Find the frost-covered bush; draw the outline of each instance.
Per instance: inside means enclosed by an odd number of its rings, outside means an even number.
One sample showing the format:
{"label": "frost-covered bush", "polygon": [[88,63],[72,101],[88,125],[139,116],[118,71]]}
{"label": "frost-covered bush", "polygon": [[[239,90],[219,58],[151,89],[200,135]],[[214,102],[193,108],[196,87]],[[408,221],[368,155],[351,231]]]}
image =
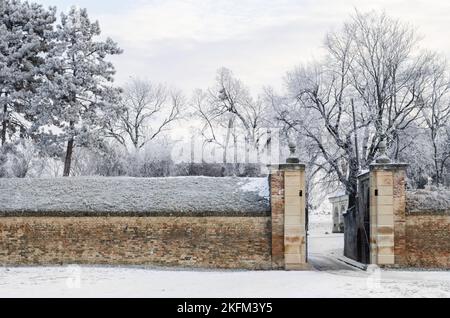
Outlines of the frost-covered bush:
{"label": "frost-covered bush", "polygon": [[134,177],[166,177],[172,175],[174,164],[171,158],[171,148],[169,140],[159,139],[158,140],[154,140],[149,143],[143,148],[139,150],[134,150],[127,154],[125,158],[125,163],[126,175]]}
{"label": "frost-covered bush", "polygon": [[77,147],[74,152],[72,171],[72,176],[105,176],[107,177],[126,176],[126,161],[125,154],[119,149],[113,147],[107,143],[103,143],[95,147]]}
{"label": "frost-covered bush", "polygon": [[450,189],[442,188],[438,188],[434,186],[426,190],[421,190],[407,191],[407,210],[410,212],[450,212]]}
{"label": "frost-covered bush", "polygon": [[26,178],[36,161],[36,149],[31,141],[22,141],[15,143],[8,143],[0,148],[0,178]]}

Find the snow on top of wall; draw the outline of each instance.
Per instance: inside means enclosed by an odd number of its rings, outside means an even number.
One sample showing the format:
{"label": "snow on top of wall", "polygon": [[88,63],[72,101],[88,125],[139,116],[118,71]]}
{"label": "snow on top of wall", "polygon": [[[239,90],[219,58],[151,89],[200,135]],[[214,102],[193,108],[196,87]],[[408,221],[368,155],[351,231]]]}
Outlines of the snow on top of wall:
{"label": "snow on top of wall", "polygon": [[31,213],[35,212],[72,213],[160,213],[218,213],[228,214],[261,213],[270,212],[269,195],[268,190],[269,186],[267,178],[221,178],[199,177],[157,178],[111,178],[90,177],[86,178],[28,179],[0,179],[0,212],[8,214],[12,212]]}
{"label": "snow on top of wall", "polygon": [[407,191],[406,197],[407,197],[406,203],[407,207],[407,211],[412,212],[450,212],[450,189],[437,189],[435,190],[421,190]]}
{"label": "snow on top of wall", "polygon": [[248,179],[245,181],[240,183],[241,189],[242,191],[247,192],[253,192],[258,193],[259,197],[265,198],[266,200],[270,200],[270,189],[268,179],[264,178],[253,178],[248,181]]}

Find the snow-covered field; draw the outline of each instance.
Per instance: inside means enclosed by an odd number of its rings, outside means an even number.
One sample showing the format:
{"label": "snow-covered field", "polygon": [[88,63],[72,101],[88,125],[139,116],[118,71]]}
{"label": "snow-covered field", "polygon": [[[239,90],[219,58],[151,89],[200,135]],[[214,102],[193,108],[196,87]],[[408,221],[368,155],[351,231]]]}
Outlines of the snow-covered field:
{"label": "snow-covered field", "polygon": [[[277,271],[203,271],[126,267],[87,267],[70,266],[66,267],[36,267],[0,268],[0,297],[120,297],[191,298],[195,297],[210,298],[214,297],[227,298],[304,297],[308,298],[349,297],[450,297],[450,272],[371,271],[367,272],[352,269],[344,270],[291,272]],[[341,251],[343,240],[342,234],[324,234],[331,231],[329,218],[325,215],[312,216],[310,232],[310,254],[332,255]]]}
{"label": "snow-covered field", "polygon": [[301,272],[263,272],[176,271],[134,268],[79,267],[50,267],[46,268],[0,268],[0,297],[164,297],[168,298],[175,297],[183,298],[200,297],[208,298],[212,297],[227,298],[254,297],[258,298],[271,297],[415,297],[450,297],[450,272],[388,272],[382,271],[379,275],[356,271],[328,272],[307,271]]}

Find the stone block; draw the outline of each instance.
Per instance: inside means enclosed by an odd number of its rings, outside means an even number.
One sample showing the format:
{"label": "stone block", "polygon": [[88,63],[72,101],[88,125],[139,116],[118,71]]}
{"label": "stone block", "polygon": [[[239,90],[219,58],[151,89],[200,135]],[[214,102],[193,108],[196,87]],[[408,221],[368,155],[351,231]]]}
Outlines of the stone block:
{"label": "stone block", "polygon": [[394,190],[393,186],[379,186],[376,188],[378,191],[378,195],[381,196],[393,196],[394,192]]}
{"label": "stone block", "polygon": [[394,265],[395,263],[395,256],[393,255],[383,255],[379,254],[377,257],[377,264],[380,265]]}
{"label": "stone block", "polygon": [[285,225],[285,237],[297,237],[304,236],[305,232],[305,228],[304,226],[296,225]]}
{"label": "stone block", "polygon": [[[285,190],[285,196],[288,197],[295,197],[300,198],[299,192],[300,193],[301,189],[302,191],[301,187],[287,187]],[[304,194],[304,189],[303,192]]]}
{"label": "stone block", "polygon": [[300,225],[300,226],[305,224],[305,222],[304,218],[302,218],[300,214],[298,215],[292,215],[286,214],[285,219],[285,224],[288,225]]}
{"label": "stone block", "polygon": [[393,205],[379,205],[376,209],[377,216],[377,220],[380,216],[392,216],[392,218],[394,214],[394,210]]}
{"label": "stone block", "polygon": [[292,176],[286,175],[285,178],[285,186],[286,188],[290,187],[299,188],[301,187],[301,179],[299,175]]}
{"label": "stone block", "polygon": [[377,226],[377,232],[378,236],[385,235],[394,235],[394,227],[392,226]]}
{"label": "stone block", "polygon": [[285,263],[288,264],[300,264],[304,263],[304,260],[301,254],[285,254]]}
{"label": "stone block", "polygon": [[376,199],[376,204],[374,204],[378,207],[386,205],[393,206],[393,196],[377,196]]}
{"label": "stone block", "polygon": [[392,227],[394,227],[394,219],[393,215],[385,214],[381,214],[377,216],[377,225],[383,227],[387,226]]}
{"label": "stone block", "polygon": [[381,255],[395,255],[394,246],[380,246],[379,244],[378,249],[378,254]]}
{"label": "stone block", "polygon": [[394,236],[390,235],[378,235],[377,238],[377,244],[379,247],[394,246],[395,242],[394,241]]}
{"label": "stone block", "polygon": [[286,244],[285,249],[285,253],[288,254],[301,254],[301,244]]}

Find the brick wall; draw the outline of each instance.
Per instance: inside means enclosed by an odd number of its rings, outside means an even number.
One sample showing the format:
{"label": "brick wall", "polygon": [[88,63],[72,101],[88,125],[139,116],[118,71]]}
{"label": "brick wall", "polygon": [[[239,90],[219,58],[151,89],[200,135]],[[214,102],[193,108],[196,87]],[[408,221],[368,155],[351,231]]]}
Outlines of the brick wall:
{"label": "brick wall", "polygon": [[404,265],[416,267],[435,268],[450,268],[450,214],[426,213],[418,213],[414,212],[406,215],[405,240]]}
{"label": "brick wall", "polygon": [[272,216],[271,221],[272,235],[272,255],[273,269],[284,269],[285,265],[284,254],[284,215],[285,211],[284,194],[284,172],[280,170],[273,170],[270,176],[271,200],[271,206]]}
{"label": "brick wall", "polygon": [[405,254],[406,236],[406,226],[405,222],[406,204],[406,170],[402,169],[398,169],[393,172],[393,192],[394,232],[394,246],[395,264],[406,264]]}
{"label": "brick wall", "polygon": [[154,265],[210,268],[271,269],[271,218],[267,216],[243,217],[118,217],[43,217],[0,217],[0,265],[44,265],[67,264]]}
{"label": "brick wall", "polygon": [[447,205],[447,192],[432,191],[428,193],[422,191],[406,192],[406,165],[400,164],[386,163],[388,164],[371,164],[371,206],[370,210],[371,218],[371,262],[382,266],[432,268],[450,268],[450,210]]}

